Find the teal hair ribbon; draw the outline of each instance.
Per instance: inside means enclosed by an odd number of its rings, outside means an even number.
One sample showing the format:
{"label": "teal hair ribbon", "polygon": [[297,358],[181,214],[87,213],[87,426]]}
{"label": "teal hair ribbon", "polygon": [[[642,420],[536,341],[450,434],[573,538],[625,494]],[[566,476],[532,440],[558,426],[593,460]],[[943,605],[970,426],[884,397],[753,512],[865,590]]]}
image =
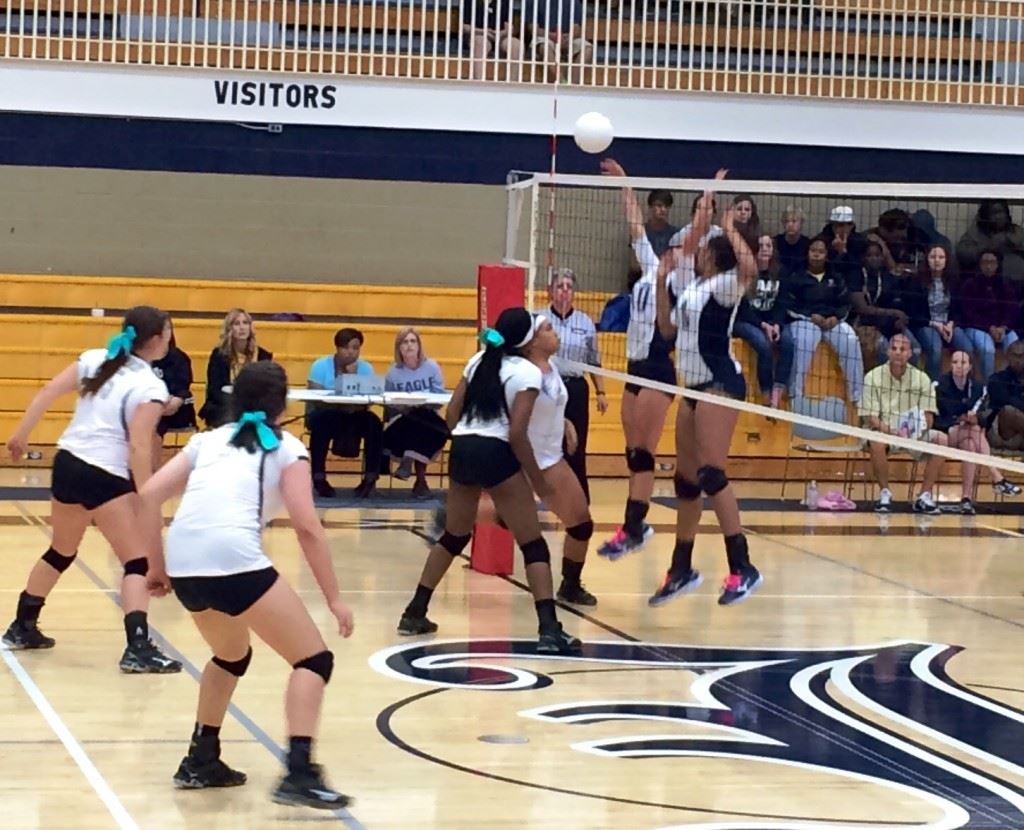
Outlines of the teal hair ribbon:
{"label": "teal hair ribbon", "polygon": [[497,348],[505,344],[505,339],[501,333],[492,328],[485,328],[480,334],[479,338],[482,343],[491,348]]}
{"label": "teal hair ribbon", "polygon": [[277,448],[280,444],[280,440],[271,427],[266,424],[267,415],[262,411],[244,412],[239,419],[232,435],[233,440],[244,427],[250,424],[255,426],[257,437],[262,448],[269,451]]}
{"label": "teal hair ribbon", "polygon": [[136,330],[133,326],[128,325],[118,334],[109,339],[107,349],[107,359],[113,359],[122,354],[130,354],[136,338]]}

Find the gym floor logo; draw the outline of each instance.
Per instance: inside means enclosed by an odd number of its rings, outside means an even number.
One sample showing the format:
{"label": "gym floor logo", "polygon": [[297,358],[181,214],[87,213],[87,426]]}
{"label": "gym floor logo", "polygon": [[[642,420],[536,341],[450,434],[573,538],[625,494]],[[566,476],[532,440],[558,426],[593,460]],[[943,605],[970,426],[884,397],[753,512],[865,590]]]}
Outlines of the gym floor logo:
{"label": "gym floor logo", "polygon": [[[637,674],[629,675],[629,687],[656,688],[650,699],[581,700],[519,710],[521,718],[565,726],[568,750],[650,764],[660,758],[741,758],[841,777],[838,790],[851,784],[881,787],[902,804],[917,805],[912,820],[876,815],[871,820],[780,815],[715,809],[695,811],[715,814],[715,820],[690,820],[671,825],[673,830],[879,830],[898,827],[916,830],[954,830],[958,828],[1024,828],[1024,712],[971,691],[947,676],[945,666],[961,647],[904,641],[837,649],[745,649],[621,642],[589,642],[580,657],[536,655],[534,640],[462,640],[407,644],[383,650],[369,658],[378,673],[430,688],[393,704],[378,715],[377,727],[390,742],[415,755],[455,769],[508,782],[594,798],[603,796],[494,774],[449,760],[407,742],[396,730],[396,716],[403,708],[448,691],[511,693],[577,683],[589,672],[587,694],[610,673],[676,669],[689,671],[693,679],[687,694],[677,682],[652,684]],[[621,734],[574,742],[573,727],[597,724]],[[663,734],[631,734],[637,721],[668,723]],[[615,801],[679,809],[682,805],[615,797]],[[436,716],[453,711],[449,700]]]}

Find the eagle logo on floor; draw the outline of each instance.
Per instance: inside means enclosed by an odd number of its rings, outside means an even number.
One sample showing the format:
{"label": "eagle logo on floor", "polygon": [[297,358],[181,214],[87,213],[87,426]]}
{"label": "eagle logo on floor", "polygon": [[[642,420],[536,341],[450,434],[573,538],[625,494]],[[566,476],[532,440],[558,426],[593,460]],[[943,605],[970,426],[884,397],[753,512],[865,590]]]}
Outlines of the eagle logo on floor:
{"label": "eagle logo on floor", "polygon": [[[378,729],[394,744],[419,757],[467,773],[581,797],[693,813],[678,821],[648,825],[666,830],[837,830],[893,827],[937,830],[1024,826],[1024,712],[973,691],[949,677],[945,668],[961,647],[905,641],[836,649],[764,649],[625,642],[588,642],[581,657],[536,655],[535,640],[426,641],[389,648],[373,654],[369,663],[379,674],[423,687],[379,714]],[[482,755],[477,736],[463,735],[444,715],[471,722],[479,706],[479,727],[532,732],[535,738],[505,741],[510,744],[544,741],[544,753],[563,751],[647,768],[610,771],[609,787],[573,789],[572,778],[539,781],[524,764],[521,777],[513,774],[515,745],[498,766],[493,745]],[[731,797],[701,800],[701,764],[709,759],[776,765],[772,768],[745,764],[737,792],[770,785],[781,776],[788,785],[804,774],[815,788],[855,789],[860,806],[846,817],[838,807],[828,816],[801,815],[799,789],[779,796],[770,810]],[[409,707],[416,707],[417,723],[438,722],[436,737],[405,737]],[[617,785],[625,777],[640,781],[631,790]],[[665,790],[679,793],[679,803],[664,800]]]}

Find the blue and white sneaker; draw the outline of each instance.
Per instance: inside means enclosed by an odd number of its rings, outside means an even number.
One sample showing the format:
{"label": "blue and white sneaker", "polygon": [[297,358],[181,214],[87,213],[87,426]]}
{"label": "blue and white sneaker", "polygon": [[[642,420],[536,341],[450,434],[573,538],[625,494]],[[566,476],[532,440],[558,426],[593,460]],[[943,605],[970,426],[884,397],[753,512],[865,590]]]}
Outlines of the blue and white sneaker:
{"label": "blue and white sneaker", "polygon": [[737,574],[729,574],[724,581],[722,592],[718,601],[719,605],[730,605],[745,601],[763,582],[763,577],[754,566],[750,565]]}
{"label": "blue and white sneaker", "polygon": [[597,554],[611,561],[614,561],[628,554],[641,550],[654,535],[654,530],[650,525],[644,523],[641,537],[637,539],[628,536],[623,527],[618,528],[613,536],[600,546]]}
{"label": "blue and white sneaker", "polygon": [[692,592],[702,584],[704,578],[698,571],[691,569],[684,576],[674,577],[671,571],[667,573],[663,583],[653,595],[648,599],[648,606],[655,607],[664,604],[677,597]]}

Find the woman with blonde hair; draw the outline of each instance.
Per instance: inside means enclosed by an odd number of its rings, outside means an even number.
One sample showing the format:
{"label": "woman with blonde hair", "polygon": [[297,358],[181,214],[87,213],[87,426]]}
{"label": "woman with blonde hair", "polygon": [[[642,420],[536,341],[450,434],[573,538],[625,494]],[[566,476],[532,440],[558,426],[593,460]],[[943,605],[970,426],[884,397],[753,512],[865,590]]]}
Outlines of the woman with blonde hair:
{"label": "woman with blonde hair", "polygon": [[[383,437],[383,446],[391,457],[401,459],[394,475],[401,480],[408,479],[414,468],[416,477],[412,494],[418,498],[427,498],[431,494],[426,479],[426,465],[439,454],[449,436],[447,425],[437,412],[438,406],[415,405],[390,407],[385,415],[386,425]],[[421,393],[442,393],[446,391],[438,362],[425,357],[419,333],[413,327],[405,327],[398,331],[395,340],[395,361],[385,378],[385,391],[414,394]]]}
{"label": "woman with blonde hair", "polygon": [[207,369],[206,401],[198,414],[211,429],[226,423],[229,417],[229,401],[222,388],[231,384],[244,366],[255,361],[268,361],[273,359],[273,354],[257,345],[251,316],[242,308],[233,308],[225,316],[218,344],[210,354]]}

